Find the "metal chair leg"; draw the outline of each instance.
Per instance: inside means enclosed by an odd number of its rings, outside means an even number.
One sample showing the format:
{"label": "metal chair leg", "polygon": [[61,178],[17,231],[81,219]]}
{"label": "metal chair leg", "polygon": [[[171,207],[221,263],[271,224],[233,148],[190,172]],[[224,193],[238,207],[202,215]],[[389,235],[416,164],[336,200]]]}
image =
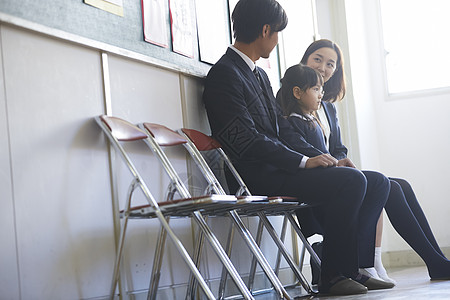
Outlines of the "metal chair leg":
{"label": "metal chair leg", "polygon": [[[199,267],[201,254],[203,248],[204,242],[204,236],[201,230],[200,231],[199,229],[197,242],[195,248],[194,257],[193,259],[197,267]],[[190,300],[194,297],[197,284],[194,277],[192,273],[191,273],[189,277],[188,285],[186,295],[186,300]]]}
{"label": "metal chair leg", "polygon": [[[152,300],[156,299],[157,291],[159,284],[163,255],[163,251],[167,234],[163,227],[161,227],[159,233],[155,251],[152,270],[149,288],[147,299]],[[166,218],[167,223],[169,223],[169,218]]]}
{"label": "metal chair leg", "polygon": [[303,270],[304,263],[305,253],[306,246],[302,243],[302,245],[299,257],[299,266],[300,270]]}
{"label": "metal chair leg", "polygon": [[[282,230],[280,236],[281,241],[284,243],[287,229],[287,219],[284,215],[283,219]],[[277,255],[275,269],[275,273],[278,275],[280,267],[281,259],[281,255],[280,250],[278,250]]]}
{"label": "metal chair leg", "polygon": [[245,299],[255,299],[250,292],[237,271],[229,258],[217,239],[213,234],[203,218],[200,213],[201,212],[196,211],[192,216],[197,223],[198,224],[218,256],[222,263],[227,269],[227,270],[230,275],[244,298]]}
{"label": "metal chair leg", "polygon": [[[254,281],[256,272],[257,262],[255,255],[254,257],[253,255],[252,260],[249,275],[248,286],[251,291],[253,290]],[[261,220],[258,221],[257,233],[255,239],[256,244],[259,246],[260,246],[262,238],[263,230],[263,224]]]}
{"label": "metal chair leg", "polygon": [[282,254],[293,271],[295,275],[300,282],[302,286],[308,293],[313,294],[314,292],[306,279],[301,272],[299,268],[291,256],[288,252],[284,244],[280,239],[272,225],[265,214],[261,213],[258,213],[264,224],[269,234],[277,245]]}
{"label": "metal chair leg", "polygon": [[129,218],[128,211],[129,211],[134,190],[139,186],[139,182],[135,177],[130,185],[127,193],[126,210],[122,223],[120,230],[119,240],[116,245],[116,255],[114,267],[113,272],[113,276],[110,291],[110,299],[113,299],[119,278],[119,272],[122,258],[125,239],[126,230],[128,222],[128,216]]}
{"label": "metal chair leg", "polygon": [[286,299],[290,299],[289,295],[273,271],[268,262],[257,245],[251,234],[242,222],[241,218],[238,215],[236,211],[230,211],[228,214],[236,225],[239,232],[247,244],[251,251],[256,257],[261,267],[272,284],[278,295],[282,298]]}
{"label": "metal chair leg", "polygon": [[[222,270],[221,278],[220,282],[219,287],[218,299],[222,299],[224,298],[227,275],[228,274],[225,267],[223,267]],[[228,257],[231,257],[234,234],[235,229],[234,228],[233,223],[230,223],[230,228],[227,241],[226,250]]]}
{"label": "metal chair leg", "polygon": [[[182,257],[187,264],[191,271],[194,275],[198,283],[204,292],[206,297],[209,299],[215,299],[214,295],[211,291],[209,287],[200,273],[197,267],[182,244],[181,242],[170,227],[166,221],[164,216],[161,211],[157,210],[155,213],[165,230],[178,250],[182,256]],[[204,222],[203,218],[196,215],[193,217],[197,220],[198,216]]]}
{"label": "metal chair leg", "polygon": [[293,228],[296,232],[299,237],[314,261],[320,266],[321,265],[321,261],[320,259],[312,248],[311,246],[301,231],[300,227],[299,227],[298,223],[290,213],[285,213],[286,216],[290,222]]}

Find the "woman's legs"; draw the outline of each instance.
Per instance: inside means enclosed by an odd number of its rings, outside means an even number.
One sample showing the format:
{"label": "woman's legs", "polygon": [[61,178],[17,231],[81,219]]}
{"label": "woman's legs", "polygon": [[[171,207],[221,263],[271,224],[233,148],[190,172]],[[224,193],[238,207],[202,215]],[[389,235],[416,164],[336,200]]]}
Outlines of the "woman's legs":
{"label": "woman's legs", "polygon": [[429,274],[432,279],[445,279],[450,278],[450,262],[442,254],[439,248],[421,208],[410,186],[406,181],[399,179],[391,179],[391,188],[388,200],[385,207],[388,216],[394,228],[402,237],[419,255],[425,262],[427,266]]}
{"label": "woman's legs", "polygon": [[406,200],[422,230],[433,247],[439,254],[445,257],[438,245],[438,244],[434,236],[424,213],[420,205],[410,184],[406,180],[398,178],[389,178],[390,180],[398,183],[401,187]]}

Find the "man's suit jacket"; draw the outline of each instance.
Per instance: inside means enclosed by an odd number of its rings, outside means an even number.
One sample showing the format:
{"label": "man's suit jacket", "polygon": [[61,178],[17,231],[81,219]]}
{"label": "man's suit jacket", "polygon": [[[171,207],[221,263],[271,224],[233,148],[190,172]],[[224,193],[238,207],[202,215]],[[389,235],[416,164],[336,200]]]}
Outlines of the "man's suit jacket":
{"label": "man's suit jacket", "polygon": [[283,118],[275,101],[270,83],[266,73],[258,67],[263,84],[262,88],[253,72],[241,57],[233,49],[228,49],[219,61],[212,67],[207,76],[203,96],[213,137],[219,141],[226,152],[232,159],[237,169],[253,193],[270,195],[278,192],[286,177],[291,173],[297,172],[303,155],[314,156],[322,153],[303,141],[300,135],[292,129],[288,121]]}

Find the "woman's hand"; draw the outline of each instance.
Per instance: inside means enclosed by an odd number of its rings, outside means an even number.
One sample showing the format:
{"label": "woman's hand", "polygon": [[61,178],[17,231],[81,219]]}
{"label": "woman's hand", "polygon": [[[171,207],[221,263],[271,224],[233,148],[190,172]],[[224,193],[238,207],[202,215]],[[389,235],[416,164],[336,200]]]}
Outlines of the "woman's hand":
{"label": "woman's hand", "polygon": [[336,166],[338,164],[338,160],[337,160],[329,154],[324,154],[310,158],[306,161],[305,168],[309,169],[310,168],[322,167],[324,168]]}

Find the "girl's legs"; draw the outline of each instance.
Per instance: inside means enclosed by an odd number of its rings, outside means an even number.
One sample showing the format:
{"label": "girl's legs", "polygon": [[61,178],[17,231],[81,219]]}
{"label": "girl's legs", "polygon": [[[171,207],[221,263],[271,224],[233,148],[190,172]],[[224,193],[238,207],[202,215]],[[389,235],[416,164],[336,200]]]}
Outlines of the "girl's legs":
{"label": "girl's legs", "polygon": [[373,278],[396,284],[395,280],[391,279],[388,275],[382,263],[381,254],[381,245],[383,226],[383,214],[381,213],[377,223],[376,230],[375,242],[374,265],[373,267],[360,268],[360,273]]}
{"label": "girl's legs", "polygon": [[374,268],[374,263],[376,228],[379,217],[387,200],[389,193],[390,180],[380,173],[371,171],[362,171],[367,180],[367,188],[363,203],[360,210],[359,219],[358,245],[359,247],[359,268]]}
{"label": "girl's legs", "polygon": [[374,268],[377,274],[381,279],[389,282],[396,283],[395,280],[391,279],[388,275],[383,265],[381,255],[381,245],[383,226],[383,214],[380,214],[380,217],[377,224],[377,231],[375,245],[375,247]]}
{"label": "girl's legs", "polygon": [[[441,250],[437,251],[436,248],[439,249],[426,219],[409,185],[405,180],[393,179],[391,182],[391,189],[385,209],[390,220],[394,228],[402,237],[419,255],[425,262],[427,266],[429,274],[432,279],[450,279],[450,262],[443,256]],[[406,195],[405,194],[402,187],[405,187]]]}

